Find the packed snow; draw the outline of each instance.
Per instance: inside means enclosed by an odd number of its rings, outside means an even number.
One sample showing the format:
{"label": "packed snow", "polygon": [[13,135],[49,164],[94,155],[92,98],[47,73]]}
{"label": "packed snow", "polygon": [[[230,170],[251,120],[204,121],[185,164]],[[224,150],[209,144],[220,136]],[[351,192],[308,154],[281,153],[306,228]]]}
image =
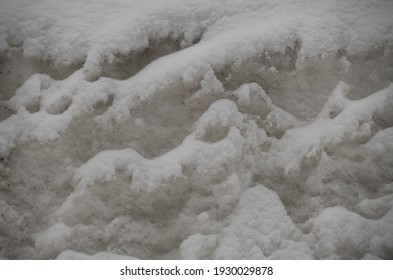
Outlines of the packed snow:
{"label": "packed snow", "polygon": [[157,0],[75,1],[53,0],[0,0],[0,258],[7,259],[393,259],[393,2],[389,0]]}

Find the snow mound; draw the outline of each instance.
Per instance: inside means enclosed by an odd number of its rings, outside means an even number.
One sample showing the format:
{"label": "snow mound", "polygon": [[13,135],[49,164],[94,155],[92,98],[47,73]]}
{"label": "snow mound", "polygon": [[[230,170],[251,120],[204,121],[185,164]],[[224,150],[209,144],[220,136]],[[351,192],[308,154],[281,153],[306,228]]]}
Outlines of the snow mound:
{"label": "snow mound", "polygon": [[304,236],[292,221],[286,212],[277,194],[261,186],[257,186],[249,189],[243,193],[237,206],[229,218],[231,222],[222,232],[222,236],[219,236],[219,244],[214,254],[216,258],[235,259],[264,259],[268,258],[277,259],[308,259],[312,258],[312,252],[305,240]]}
{"label": "snow mound", "polygon": [[99,1],[47,1],[8,0],[0,2],[0,258],[13,259],[366,259],[389,259],[393,258],[393,36],[393,3],[381,0],[359,1],[292,1],[222,0],[120,1],[109,4]]}

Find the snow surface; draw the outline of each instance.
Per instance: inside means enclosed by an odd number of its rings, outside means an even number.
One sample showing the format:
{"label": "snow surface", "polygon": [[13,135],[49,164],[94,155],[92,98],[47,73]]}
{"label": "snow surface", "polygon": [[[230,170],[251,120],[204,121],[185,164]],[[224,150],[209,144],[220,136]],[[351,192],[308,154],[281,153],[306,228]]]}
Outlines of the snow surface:
{"label": "snow surface", "polygon": [[129,1],[1,0],[0,5],[0,258],[9,259],[348,259],[393,259],[393,2],[389,0],[265,0],[165,0]]}

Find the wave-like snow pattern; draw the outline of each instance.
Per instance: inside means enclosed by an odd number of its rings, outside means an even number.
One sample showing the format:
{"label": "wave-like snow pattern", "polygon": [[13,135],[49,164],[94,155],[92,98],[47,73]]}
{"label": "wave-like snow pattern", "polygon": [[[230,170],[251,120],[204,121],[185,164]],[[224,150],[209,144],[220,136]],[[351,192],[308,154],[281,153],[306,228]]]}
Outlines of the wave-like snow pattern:
{"label": "wave-like snow pattern", "polygon": [[0,4],[0,258],[16,259],[330,259],[393,258],[393,17],[393,4],[389,1],[291,1],[222,0],[120,1],[44,1],[6,0]]}

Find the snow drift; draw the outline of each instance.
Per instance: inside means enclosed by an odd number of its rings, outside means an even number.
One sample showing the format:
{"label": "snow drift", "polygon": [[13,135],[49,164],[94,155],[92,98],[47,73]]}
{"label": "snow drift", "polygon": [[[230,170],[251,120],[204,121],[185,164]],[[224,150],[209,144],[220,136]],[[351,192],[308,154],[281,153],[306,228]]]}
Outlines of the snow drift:
{"label": "snow drift", "polygon": [[117,259],[330,259],[393,258],[393,2],[380,0],[316,1],[197,0],[145,1],[40,1],[8,0],[0,4],[0,257],[8,259],[85,259],[94,258]]}

